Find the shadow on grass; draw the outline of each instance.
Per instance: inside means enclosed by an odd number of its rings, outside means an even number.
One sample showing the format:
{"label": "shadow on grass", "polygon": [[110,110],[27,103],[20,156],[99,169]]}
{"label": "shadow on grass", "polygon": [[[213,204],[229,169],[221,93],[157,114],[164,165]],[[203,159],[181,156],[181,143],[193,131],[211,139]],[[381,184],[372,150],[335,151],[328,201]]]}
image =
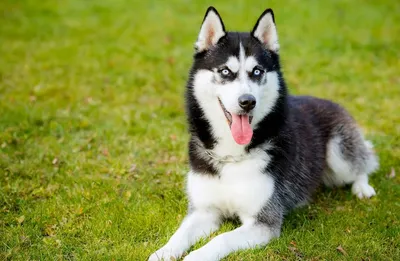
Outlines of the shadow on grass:
{"label": "shadow on grass", "polygon": [[[304,223],[304,219],[305,219],[311,222],[321,217],[332,213],[332,211],[345,202],[356,200],[356,199],[351,193],[351,186],[347,186],[339,188],[330,188],[322,186],[315,192],[311,201],[306,205],[295,209],[291,211],[285,216],[283,229],[295,229],[301,227]],[[304,217],[299,220],[299,216]]]}

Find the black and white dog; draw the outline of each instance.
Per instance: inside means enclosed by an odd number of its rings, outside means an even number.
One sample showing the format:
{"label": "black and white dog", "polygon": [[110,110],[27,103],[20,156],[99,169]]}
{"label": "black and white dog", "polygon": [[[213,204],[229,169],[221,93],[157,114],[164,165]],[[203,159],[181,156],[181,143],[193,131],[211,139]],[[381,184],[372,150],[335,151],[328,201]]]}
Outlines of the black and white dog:
{"label": "black and white dog", "polygon": [[217,11],[211,6],[207,11],[196,44],[196,51],[186,90],[186,99],[190,137],[189,148],[190,170],[187,177],[187,194],[190,202],[188,214],[179,228],[166,245],[150,256],[149,260],[173,260],[180,257],[198,240],[217,230],[224,218],[238,217],[242,224],[238,229],[216,236],[209,243],[187,255],[185,261],[205,261],[218,260],[237,250],[266,245],[272,239],[279,236],[284,215],[290,210],[307,202],[321,183],[331,186],[352,185],[352,192],[359,198],[368,198],[376,194],[368,182],[368,175],[378,168],[378,161],[372,149],[372,144],[364,139],[352,117],[341,107],[335,103],[317,98],[289,96],[280,68],[278,39],[273,11],[269,8],[263,13],[250,33],[227,32]]}

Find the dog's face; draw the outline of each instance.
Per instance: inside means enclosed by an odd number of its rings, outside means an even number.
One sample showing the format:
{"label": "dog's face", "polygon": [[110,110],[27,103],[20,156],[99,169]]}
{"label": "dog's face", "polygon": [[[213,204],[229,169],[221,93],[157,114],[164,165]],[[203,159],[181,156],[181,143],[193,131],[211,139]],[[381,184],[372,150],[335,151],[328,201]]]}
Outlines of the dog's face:
{"label": "dog's face", "polygon": [[279,45],[272,10],[266,10],[260,17],[251,33],[226,32],[220,16],[214,8],[209,8],[205,16],[196,45],[195,61],[192,71],[194,94],[207,119],[213,127],[215,137],[225,135],[228,130],[237,144],[244,145],[250,143],[253,135],[253,130],[262,119],[271,111],[279,96],[279,81],[278,77],[279,63],[278,53]]}

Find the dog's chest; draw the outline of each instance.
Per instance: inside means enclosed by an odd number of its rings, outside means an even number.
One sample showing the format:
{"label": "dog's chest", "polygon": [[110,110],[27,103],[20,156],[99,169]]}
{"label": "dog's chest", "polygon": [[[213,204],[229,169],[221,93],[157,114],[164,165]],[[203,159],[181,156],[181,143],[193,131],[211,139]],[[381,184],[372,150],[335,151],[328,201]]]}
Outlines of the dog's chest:
{"label": "dog's chest", "polygon": [[257,214],[266,203],[273,193],[274,185],[274,181],[271,176],[263,172],[267,163],[265,159],[261,158],[255,158],[233,163],[226,163],[219,173],[219,176],[212,176],[190,172],[188,178],[188,194],[192,205],[196,208],[202,208],[204,209],[213,208],[217,209],[227,216],[236,215],[242,218],[251,217]]}

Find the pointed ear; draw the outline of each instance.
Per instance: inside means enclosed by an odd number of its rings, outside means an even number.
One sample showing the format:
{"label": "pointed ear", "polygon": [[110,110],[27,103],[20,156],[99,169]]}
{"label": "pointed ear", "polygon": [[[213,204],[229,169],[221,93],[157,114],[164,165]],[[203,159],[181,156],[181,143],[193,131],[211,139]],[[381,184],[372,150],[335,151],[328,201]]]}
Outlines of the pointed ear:
{"label": "pointed ear", "polygon": [[265,48],[274,52],[279,52],[279,48],[278,37],[275,22],[274,15],[272,9],[266,9],[262,14],[258,20],[251,33],[253,37],[257,38],[264,46]]}
{"label": "pointed ear", "polygon": [[207,9],[201,28],[196,44],[195,43],[195,48],[197,52],[201,52],[208,49],[217,44],[218,41],[226,34],[224,25],[220,16],[215,8],[211,6]]}

